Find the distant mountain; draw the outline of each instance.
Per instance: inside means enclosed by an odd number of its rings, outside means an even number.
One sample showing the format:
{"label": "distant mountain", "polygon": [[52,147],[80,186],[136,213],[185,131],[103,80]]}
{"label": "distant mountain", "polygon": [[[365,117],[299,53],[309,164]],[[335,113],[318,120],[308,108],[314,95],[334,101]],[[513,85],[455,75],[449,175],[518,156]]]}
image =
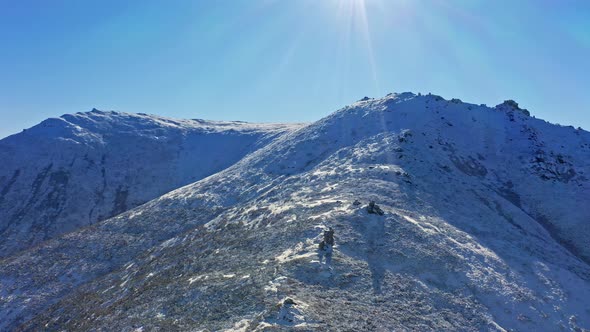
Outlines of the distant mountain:
{"label": "distant mountain", "polygon": [[80,113],[47,120],[36,126],[0,141],[0,210],[0,257],[28,248],[40,242],[114,216],[144,203],[169,191],[211,175],[235,163],[245,155],[267,144],[280,135],[298,128],[298,125],[258,124],[196,120],[178,120],[143,114],[95,111]]}
{"label": "distant mountain", "polygon": [[[0,329],[35,330],[100,330],[145,331],[157,330],[264,331],[580,331],[590,328],[590,208],[586,202],[590,194],[590,132],[554,125],[532,117],[510,100],[494,108],[434,96],[403,93],[376,99],[365,98],[321,120],[278,137],[215,174],[168,193],[117,216],[42,243],[33,248],[0,260]],[[318,262],[323,229],[334,228],[335,243],[331,265]],[[375,202],[384,215],[369,213],[368,202]]]}

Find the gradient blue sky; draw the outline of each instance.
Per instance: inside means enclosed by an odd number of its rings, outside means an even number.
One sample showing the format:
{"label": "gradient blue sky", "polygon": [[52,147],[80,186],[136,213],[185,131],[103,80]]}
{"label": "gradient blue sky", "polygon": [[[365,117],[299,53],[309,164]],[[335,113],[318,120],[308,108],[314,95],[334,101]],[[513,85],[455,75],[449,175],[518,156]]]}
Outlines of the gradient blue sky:
{"label": "gradient blue sky", "polygon": [[448,99],[455,97],[470,102],[494,105],[506,99],[514,99],[538,117],[553,122],[590,128],[590,1],[503,0],[498,1],[456,0],[256,0],[166,1],[0,0],[0,137],[15,133],[47,118],[94,108],[158,114],[172,117],[275,122],[314,121],[364,96],[379,97],[391,92],[408,91],[439,94]]}

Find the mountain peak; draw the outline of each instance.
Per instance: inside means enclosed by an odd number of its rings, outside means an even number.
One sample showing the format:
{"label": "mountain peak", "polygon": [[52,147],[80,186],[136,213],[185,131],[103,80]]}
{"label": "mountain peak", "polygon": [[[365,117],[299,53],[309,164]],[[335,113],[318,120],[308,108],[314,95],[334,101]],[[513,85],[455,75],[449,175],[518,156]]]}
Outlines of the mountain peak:
{"label": "mountain peak", "polygon": [[[421,113],[421,111],[436,109],[438,107],[442,112],[442,108],[463,109],[467,111],[476,110],[480,112],[491,112],[495,110],[510,114],[516,112],[530,118],[530,112],[526,109],[520,108],[518,103],[513,100],[506,100],[494,107],[489,107],[484,104],[475,104],[464,102],[460,99],[456,98],[452,98],[448,100],[439,95],[430,93],[426,94],[406,92],[400,93],[390,93],[383,97],[379,98],[373,98],[365,97],[349,106],[343,108],[343,110],[348,111],[352,109],[365,108],[366,111],[381,111],[397,109],[405,107],[404,104],[411,104],[414,112]],[[510,115],[510,121],[514,121],[514,117]],[[432,103],[443,103],[437,105]]]}

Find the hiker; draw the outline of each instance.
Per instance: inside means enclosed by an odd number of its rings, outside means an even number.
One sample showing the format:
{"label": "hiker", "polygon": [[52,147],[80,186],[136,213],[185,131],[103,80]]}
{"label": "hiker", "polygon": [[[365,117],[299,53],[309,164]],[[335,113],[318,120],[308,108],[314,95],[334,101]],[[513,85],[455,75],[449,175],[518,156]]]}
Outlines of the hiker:
{"label": "hiker", "polygon": [[334,231],[332,227],[328,227],[330,228],[326,231],[325,229],[323,236],[325,244],[332,246],[334,245]]}
{"label": "hiker", "polygon": [[324,230],[323,236],[323,240],[320,242],[319,247],[318,253],[320,264],[322,263],[322,259],[325,257],[325,265],[330,266],[332,258],[333,247],[334,243],[334,231],[331,227],[327,230]]}

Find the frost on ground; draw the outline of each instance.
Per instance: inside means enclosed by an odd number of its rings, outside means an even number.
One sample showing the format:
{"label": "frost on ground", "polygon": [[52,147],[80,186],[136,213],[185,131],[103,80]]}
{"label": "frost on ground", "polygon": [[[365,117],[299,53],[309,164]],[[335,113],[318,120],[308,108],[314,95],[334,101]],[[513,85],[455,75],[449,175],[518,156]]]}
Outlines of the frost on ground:
{"label": "frost on ground", "polygon": [[280,135],[296,129],[302,125],[264,124],[194,120],[179,120],[144,114],[132,114],[94,110],[46,120],[38,125],[0,141],[0,241],[0,257],[5,257],[57,236],[117,215],[182,186],[199,180],[232,165],[246,155],[267,144]]}
{"label": "frost on ground", "polygon": [[[0,261],[0,329],[43,330],[157,330],[414,331],[578,331],[590,328],[590,283],[589,208],[585,201],[590,192],[587,174],[590,169],[590,133],[534,119],[509,103],[495,109],[442,99],[437,96],[405,93],[360,101],[317,122],[281,136],[223,171],[167,194],[116,217],[60,237]],[[336,243],[330,267],[320,263],[317,249],[323,228],[333,227]],[[376,202],[383,214],[367,212],[370,201]]]}

